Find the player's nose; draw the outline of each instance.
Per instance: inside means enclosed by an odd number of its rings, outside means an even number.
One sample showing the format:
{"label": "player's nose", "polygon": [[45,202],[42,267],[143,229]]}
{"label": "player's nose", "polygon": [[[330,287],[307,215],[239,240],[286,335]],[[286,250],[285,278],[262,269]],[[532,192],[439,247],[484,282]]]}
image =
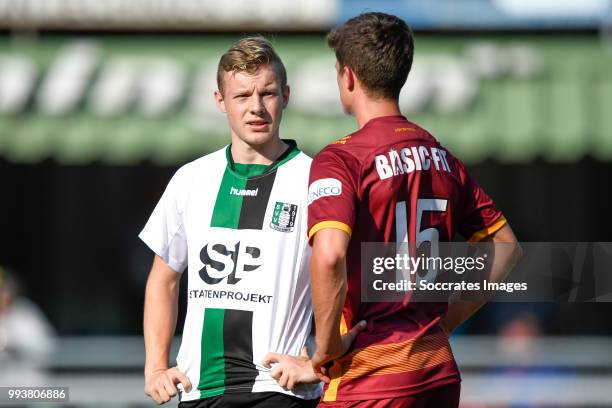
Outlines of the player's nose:
{"label": "player's nose", "polygon": [[263,102],[263,98],[260,96],[256,94],[255,93],[251,99],[251,103],[250,108],[251,112],[259,116],[260,116],[265,112],[265,108]]}

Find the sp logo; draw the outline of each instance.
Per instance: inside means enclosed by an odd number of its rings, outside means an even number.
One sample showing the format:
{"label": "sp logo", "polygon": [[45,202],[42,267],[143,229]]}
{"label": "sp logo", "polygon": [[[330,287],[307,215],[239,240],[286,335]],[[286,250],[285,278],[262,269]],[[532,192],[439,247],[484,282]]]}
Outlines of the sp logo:
{"label": "sp logo", "polygon": [[261,256],[261,250],[257,247],[246,245],[238,241],[234,246],[217,243],[209,243],[204,246],[200,253],[200,259],[205,266],[199,272],[201,279],[206,283],[212,285],[217,284],[227,277],[227,283],[232,285],[238,283],[241,279],[245,277],[245,272],[251,272],[258,268],[263,264],[258,260]]}

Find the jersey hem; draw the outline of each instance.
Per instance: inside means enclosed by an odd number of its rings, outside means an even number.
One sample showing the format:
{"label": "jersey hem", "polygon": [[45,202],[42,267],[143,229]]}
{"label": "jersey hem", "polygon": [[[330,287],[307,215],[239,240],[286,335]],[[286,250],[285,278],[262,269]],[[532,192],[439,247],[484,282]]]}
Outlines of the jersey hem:
{"label": "jersey hem", "polygon": [[255,390],[250,386],[238,387],[234,386],[229,388],[223,387],[211,390],[199,390],[195,392],[183,393],[180,402],[192,402],[210,398],[226,394],[248,394],[268,392],[274,392],[290,396],[304,400],[309,400],[320,399],[322,395],[322,388],[313,388],[309,391],[298,393],[294,393],[290,391],[286,391],[278,386],[260,386]]}
{"label": "jersey hem", "polygon": [[357,392],[351,391],[349,395],[337,395],[335,399],[325,399],[325,392],[320,402],[344,402],[366,400],[373,400],[406,397],[429,391],[435,388],[455,383],[458,383],[462,381],[458,373],[453,375],[429,382],[423,385],[413,386],[406,389],[382,390],[375,390],[368,392]]}
{"label": "jersey hem", "polygon": [[[179,261],[173,258],[170,254],[166,254],[168,250],[163,250],[163,246],[159,246],[155,241],[154,238],[148,236],[147,232],[143,230],[138,236],[145,245],[164,261],[175,273],[182,274],[186,267],[185,263]],[[168,248],[169,244],[165,247]]]}

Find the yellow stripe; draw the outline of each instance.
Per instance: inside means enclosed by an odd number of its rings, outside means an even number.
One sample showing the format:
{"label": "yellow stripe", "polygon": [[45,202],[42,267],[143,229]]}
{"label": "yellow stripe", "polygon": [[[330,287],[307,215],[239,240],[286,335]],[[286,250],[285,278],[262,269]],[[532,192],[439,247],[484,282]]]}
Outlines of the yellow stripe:
{"label": "yellow stripe", "polygon": [[342,312],[341,316],[340,329],[340,334],[343,335],[347,333],[348,331],[348,329],[346,321],[344,316]]}
{"label": "yellow stripe", "polygon": [[309,240],[319,231],[326,228],[332,228],[341,230],[347,233],[350,237],[352,234],[352,229],[346,224],[342,222],[336,221],[321,221],[313,226],[310,230],[308,234],[308,238]]}
{"label": "yellow stripe", "polygon": [[454,359],[446,336],[442,334],[438,334],[393,344],[374,345],[361,349],[355,350],[350,354],[340,359],[342,367],[342,379],[358,378],[414,371],[444,363]]}
{"label": "yellow stripe", "polygon": [[341,375],[343,380],[415,371],[434,366],[453,360],[453,357],[448,340],[444,334],[439,333],[434,335],[408,340],[403,342],[378,345],[371,345],[365,348],[355,350],[351,353],[339,359],[338,363],[342,366]]}
{"label": "yellow stripe", "polygon": [[488,227],[474,233],[467,241],[471,243],[478,242],[496,232],[504,226],[507,222],[503,214],[495,223]]}
{"label": "yellow stripe", "polygon": [[[338,362],[334,362],[334,364],[330,370],[330,378],[331,380],[323,397],[323,401],[330,402],[336,401],[338,389],[342,376],[342,366]],[[340,331],[341,335],[348,333],[348,328],[343,313],[341,316]]]}

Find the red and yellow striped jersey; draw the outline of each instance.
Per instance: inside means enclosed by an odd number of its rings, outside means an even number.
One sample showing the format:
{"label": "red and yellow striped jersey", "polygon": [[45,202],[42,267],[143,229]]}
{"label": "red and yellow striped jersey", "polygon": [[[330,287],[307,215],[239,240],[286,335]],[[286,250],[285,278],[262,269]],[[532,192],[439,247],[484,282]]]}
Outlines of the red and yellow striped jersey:
{"label": "red and yellow striped jersey", "polygon": [[495,232],[504,225],[505,219],[489,197],[468,174],[463,164],[426,131],[402,116],[376,117],[358,131],[327,146],[315,158],[310,170],[308,225],[310,239],[322,228],[339,228],[351,235],[347,255],[348,292],[343,312],[343,332],[361,320],[367,320],[368,328],[357,337],[352,351],[335,362],[331,371],[332,381],[326,386],[323,401],[333,401],[388,398],[409,395],[461,380],[446,336],[437,323],[447,311],[447,303],[387,302],[361,302],[361,269],[360,254],[362,242],[395,242],[452,241],[455,234],[463,236],[466,240],[477,241]]}

